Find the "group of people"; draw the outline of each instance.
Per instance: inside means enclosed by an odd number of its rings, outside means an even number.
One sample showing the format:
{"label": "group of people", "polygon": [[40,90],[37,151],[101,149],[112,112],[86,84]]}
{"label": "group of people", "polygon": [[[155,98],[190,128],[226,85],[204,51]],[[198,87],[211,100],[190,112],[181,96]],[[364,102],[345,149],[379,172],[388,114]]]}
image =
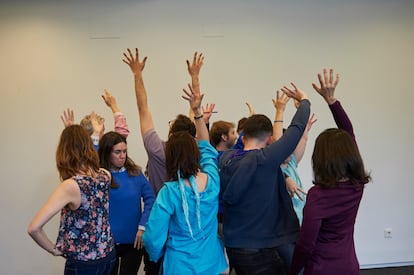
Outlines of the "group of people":
{"label": "group of people", "polygon": [[[306,148],[308,133],[315,121],[307,94],[293,83],[280,89],[273,100],[276,113],[273,123],[267,116],[255,113],[249,103],[250,116],[239,121],[236,131],[234,122],[218,121],[208,126],[214,105],[203,108],[199,76],[205,57],[196,51],[192,60],[187,60],[187,69],[191,80],[181,97],[189,103],[190,116],[180,114],[171,122],[167,140],[163,140],[155,130],[143,77],[147,57],[140,58],[138,50],[127,49],[122,58],[133,74],[141,135],[148,158],[145,172],[128,156],[127,139],[129,132],[125,117],[120,111],[113,96],[106,89],[102,97],[114,115],[115,129],[105,133],[104,119],[93,112],[85,117],[79,125],[75,124],[73,110],[67,109],[61,117],[64,127],[56,152],[56,165],[62,181],[29,225],[28,232],[37,244],[53,255],[66,257],[64,274],[137,274],[143,258],[145,274],[220,274],[228,269],[238,275],[250,274],[359,274],[359,264],[355,252],[353,236],[355,221],[365,184],[370,181],[358,149],[351,122],[334,93],[340,77],[325,69],[318,76],[319,84],[312,83],[313,88],[327,102],[338,128],[325,129],[316,139],[312,155],[313,185],[306,194],[296,168]],[[58,237],[56,243],[50,240],[42,227],[59,212],[61,217]],[[283,129],[283,115],[287,101],[294,100],[297,110],[287,128]]]}

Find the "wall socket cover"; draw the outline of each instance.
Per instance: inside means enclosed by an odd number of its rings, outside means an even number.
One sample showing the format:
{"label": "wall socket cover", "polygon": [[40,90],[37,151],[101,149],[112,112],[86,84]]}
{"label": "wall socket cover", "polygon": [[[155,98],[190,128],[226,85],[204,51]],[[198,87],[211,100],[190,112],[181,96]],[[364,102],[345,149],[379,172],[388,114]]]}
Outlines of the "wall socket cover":
{"label": "wall socket cover", "polygon": [[392,238],[392,228],[385,228],[384,231],[384,238]]}

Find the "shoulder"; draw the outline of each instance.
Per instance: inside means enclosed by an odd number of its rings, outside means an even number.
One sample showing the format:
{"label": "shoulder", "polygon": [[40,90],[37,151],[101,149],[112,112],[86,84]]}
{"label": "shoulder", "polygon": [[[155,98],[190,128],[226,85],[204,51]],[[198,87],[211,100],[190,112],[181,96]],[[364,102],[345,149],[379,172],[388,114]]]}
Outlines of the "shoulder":
{"label": "shoulder", "polygon": [[[72,178],[71,178],[64,180],[59,186],[58,190],[56,191],[62,195],[61,199],[64,201],[66,200],[66,203],[74,203],[76,199],[81,193],[81,188],[78,183]],[[67,199],[62,199],[65,198]]]}
{"label": "shoulder", "polygon": [[61,181],[60,187],[66,191],[68,191],[79,190],[79,186],[77,182],[72,178],[68,178],[70,179],[67,179],[62,182]]}
{"label": "shoulder", "polygon": [[161,140],[161,139],[158,134],[156,130],[153,128],[152,128],[148,130],[144,133],[143,137],[144,141]]}

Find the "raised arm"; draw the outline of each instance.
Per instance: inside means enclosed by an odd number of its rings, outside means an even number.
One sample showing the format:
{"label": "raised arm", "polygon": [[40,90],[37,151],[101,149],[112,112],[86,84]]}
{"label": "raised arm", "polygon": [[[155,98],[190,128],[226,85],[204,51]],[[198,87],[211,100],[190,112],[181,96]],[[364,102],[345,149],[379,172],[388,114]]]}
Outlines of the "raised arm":
{"label": "raised arm", "polygon": [[327,69],[323,68],[323,74],[319,73],[318,76],[320,86],[314,83],[312,83],[313,88],[321,95],[328,104],[338,128],[342,129],[348,132],[355,141],[355,136],[353,131],[353,127],[351,122],[345,111],[342,107],[340,103],[335,96],[334,92],[337,85],[339,81],[339,74],[336,74],[336,77],[334,78],[333,74],[333,69],[329,69],[329,75]]}
{"label": "raised arm", "polygon": [[248,102],[246,102],[246,106],[247,106],[249,112],[249,116],[251,116],[255,114],[255,112],[253,106]]}
{"label": "raised arm", "polygon": [[198,140],[205,140],[209,141],[209,135],[208,131],[204,117],[204,113],[201,106],[202,99],[204,95],[201,92],[199,77],[200,70],[204,63],[204,57],[202,53],[195,52],[193,56],[192,62],[186,60],[188,72],[191,78],[192,83],[188,85],[189,91],[183,90],[186,96],[181,96],[189,102],[190,109],[190,113],[192,113],[196,127],[196,134]]}
{"label": "raised arm", "polygon": [[304,154],[306,147],[308,136],[308,134],[312,126],[312,125],[318,120],[314,118],[314,114],[312,113],[309,119],[304,132],[299,142],[294,151],[294,154],[298,163],[300,162]]}
{"label": "raised arm", "polygon": [[91,111],[90,117],[91,125],[92,123],[93,132],[91,136],[93,143],[94,146],[96,150],[99,148],[99,141],[103,135],[105,130],[104,125],[104,120],[98,120],[98,118],[97,114],[93,111],[92,113]]}
{"label": "raised arm", "polygon": [[274,106],[276,110],[273,127],[272,143],[273,142],[279,139],[283,134],[283,121],[284,113],[286,105],[290,98],[284,93],[277,90],[276,93],[276,98],[272,100]]}
{"label": "raised arm", "polygon": [[199,75],[202,65],[203,65],[204,57],[202,53],[195,52],[193,56],[193,59],[191,63],[189,60],[186,60],[188,72],[190,75],[192,83],[191,82],[192,89],[200,91],[201,90],[200,88]]}
{"label": "raised arm", "polygon": [[195,89],[190,85],[192,84],[188,84],[188,91],[185,89],[183,89],[184,94],[186,94],[182,96],[182,98],[188,101],[190,106],[190,109],[193,111],[194,115],[194,120],[196,127],[196,131],[197,139],[200,140],[204,140],[209,141],[209,135],[208,130],[205,123],[203,119],[203,113],[201,109],[201,103],[204,96],[205,95],[201,94],[199,90]]}
{"label": "raised arm", "polygon": [[135,50],[135,54],[134,56],[129,48],[128,48],[126,53],[123,54],[125,58],[123,60],[130,68],[134,76],[135,92],[138,110],[140,122],[141,133],[142,137],[148,130],[154,129],[154,125],[151,112],[148,105],[147,94],[144,84],[142,73],[146,63],[147,57],[144,57],[141,62],[139,58],[139,53],[137,47]]}
{"label": "raised arm", "polygon": [[118,106],[115,98],[110,92],[105,89],[104,90],[104,94],[103,92],[102,97],[105,103],[111,110],[113,114],[114,118],[114,130],[120,134],[126,137],[129,135],[129,128],[127,124],[125,115],[124,114],[120,112],[120,108]]}

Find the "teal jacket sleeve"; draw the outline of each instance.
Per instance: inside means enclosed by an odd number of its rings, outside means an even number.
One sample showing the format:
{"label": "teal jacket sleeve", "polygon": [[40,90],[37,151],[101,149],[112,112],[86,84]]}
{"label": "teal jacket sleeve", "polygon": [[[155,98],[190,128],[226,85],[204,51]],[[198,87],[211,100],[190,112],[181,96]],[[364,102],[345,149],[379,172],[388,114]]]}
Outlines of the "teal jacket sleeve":
{"label": "teal jacket sleeve", "polygon": [[167,186],[163,186],[157,196],[155,202],[153,206],[147,223],[145,227],[145,231],[143,235],[143,239],[145,248],[149,255],[152,261],[156,262],[163,256],[165,249],[165,244],[167,240],[168,234],[168,230],[171,217],[173,210],[173,205],[170,201],[169,190]]}

